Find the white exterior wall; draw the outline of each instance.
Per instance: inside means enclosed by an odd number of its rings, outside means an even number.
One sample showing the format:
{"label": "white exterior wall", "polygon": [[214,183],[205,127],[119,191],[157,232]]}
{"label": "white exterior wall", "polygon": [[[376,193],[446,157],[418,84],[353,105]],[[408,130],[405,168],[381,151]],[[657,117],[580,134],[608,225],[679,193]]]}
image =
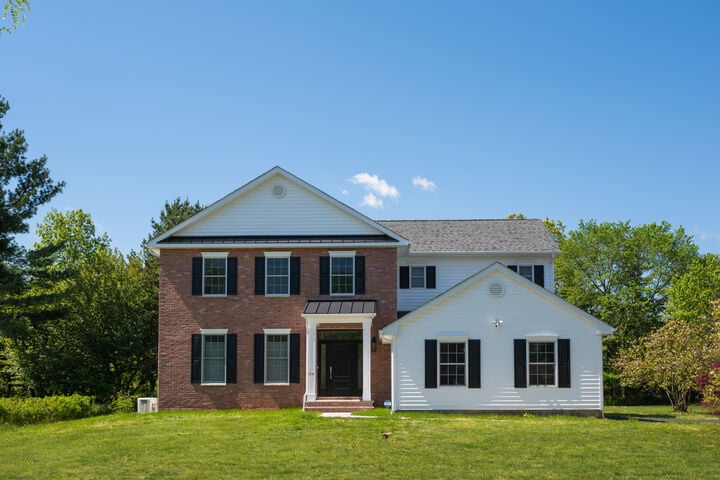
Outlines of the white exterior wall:
{"label": "white exterior wall", "polygon": [[515,256],[501,255],[496,256],[484,255],[471,255],[416,256],[402,256],[398,258],[398,266],[436,266],[436,289],[422,289],[418,288],[400,289],[398,283],[398,311],[410,311],[423,304],[493,263],[498,262],[504,265],[544,265],[545,286],[549,291],[554,292],[554,277],[553,260],[550,254],[543,255],[519,255]]}
{"label": "white exterior wall", "polygon": [[[175,235],[200,236],[223,236],[264,235],[373,234],[377,235],[383,233],[367,223],[350,215],[327,201],[279,175],[275,175],[227,205],[175,233]],[[288,189],[284,197],[276,199],[272,194],[273,185],[281,183]]]}
{"label": "white exterior wall", "polygon": [[[401,324],[393,342],[394,410],[603,410],[602,376],[602,338],[596,332],[597,328],[579,315],[519,282],[513,281],[510,275],[496,271],[422,312],[417,317]],[[570,339],[570,352],[571,388],[542,387],[514,388],[514,339],[525,338],[529,335],[550,335]],[[481,339],[481,389],[470,389],[465,386],[442,386],[432,389],[425,389],[424,339],[437,339],[442,336]],[[499,280],[505,285],[506,293],[500,298],[491,298],[486,287],[491,280]],[[495,328],[493,320],[503,320],[502,326]]]}

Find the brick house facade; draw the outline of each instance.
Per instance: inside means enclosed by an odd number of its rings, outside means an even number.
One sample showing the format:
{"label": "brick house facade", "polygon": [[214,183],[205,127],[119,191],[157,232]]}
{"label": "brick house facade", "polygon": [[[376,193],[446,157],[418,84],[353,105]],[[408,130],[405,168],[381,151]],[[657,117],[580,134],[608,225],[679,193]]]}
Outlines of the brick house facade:
{"label": "brick house facade", "polygon": [[307,408],[330,397],[351,402],[344,407],[369,407],[391,398],[390,346],[379,342],[379,331],[397,318],[397,248],[407,244],[404,239],[285,171],[276,167],[150,243],[160,258],[160,287],[158,360],[158,407],[163,410],[232,408],[261,409],[300,406]]}

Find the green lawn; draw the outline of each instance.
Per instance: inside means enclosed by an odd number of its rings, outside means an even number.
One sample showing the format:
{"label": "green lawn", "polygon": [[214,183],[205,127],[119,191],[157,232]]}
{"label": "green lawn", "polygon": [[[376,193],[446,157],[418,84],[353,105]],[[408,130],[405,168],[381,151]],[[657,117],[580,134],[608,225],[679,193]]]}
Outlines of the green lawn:
{"label": "green lawn", "polygon": [[[678,423],[664,424],[622,420],[564,417],[442,415],[426,413],[388,415],[387,411],[375,410],[379,418],[334,419],[292,409],[268,412],[223,411],[117,415],[51,424],[19,427],[0,426],[0,478],[333,478],[425,478],[560,479],[603,478],[676,478],[701,479],[720,478],[720,425]],[[635,406],[633,411],[615,412],[624,418],[644,415]],[[382,432],[393,432],[387,440]]]}

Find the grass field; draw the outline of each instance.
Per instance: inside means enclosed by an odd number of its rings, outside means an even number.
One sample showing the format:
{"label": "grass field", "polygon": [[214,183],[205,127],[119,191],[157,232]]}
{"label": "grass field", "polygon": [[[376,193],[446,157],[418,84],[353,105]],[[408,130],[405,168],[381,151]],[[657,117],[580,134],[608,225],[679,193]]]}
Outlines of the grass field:
{"label": "grass field", "polygon": [[[518,416],[468,416],[421,413],[392,415],[377,409],[378,418],[327,419],[295,409],[266,412],[229,411],[115,415],[43,425],[0,428],[0,478],[236,478],[240,479],[267,478],[360,478],[419,479],[423,478],[562,479],[600,478],[605,479],[672,478],[703,479],[720,478],[720,425],[685,423],[643,423],[631,417],[672,415],[668,407],[608,407],[607,413],[615,419]],[[690,413],[687,418],[703,418],[701,412]],[[381,433],[392,432],[387,440]]]}

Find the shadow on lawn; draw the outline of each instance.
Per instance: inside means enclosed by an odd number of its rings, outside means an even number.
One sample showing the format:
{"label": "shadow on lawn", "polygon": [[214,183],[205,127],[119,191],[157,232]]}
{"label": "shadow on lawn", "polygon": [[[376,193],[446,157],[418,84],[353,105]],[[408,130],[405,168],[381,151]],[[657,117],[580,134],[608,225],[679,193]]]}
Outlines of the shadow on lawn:
{"label": "shadow on lawn", "polygon": [[655,414],[649,415],[646,413],[605,413],[604,416],[606,419],[615,420],[628,420],[632,419],[636,420],[640,418],[652,417],[655,418],[672,419],[677,417],[672,414]]}

